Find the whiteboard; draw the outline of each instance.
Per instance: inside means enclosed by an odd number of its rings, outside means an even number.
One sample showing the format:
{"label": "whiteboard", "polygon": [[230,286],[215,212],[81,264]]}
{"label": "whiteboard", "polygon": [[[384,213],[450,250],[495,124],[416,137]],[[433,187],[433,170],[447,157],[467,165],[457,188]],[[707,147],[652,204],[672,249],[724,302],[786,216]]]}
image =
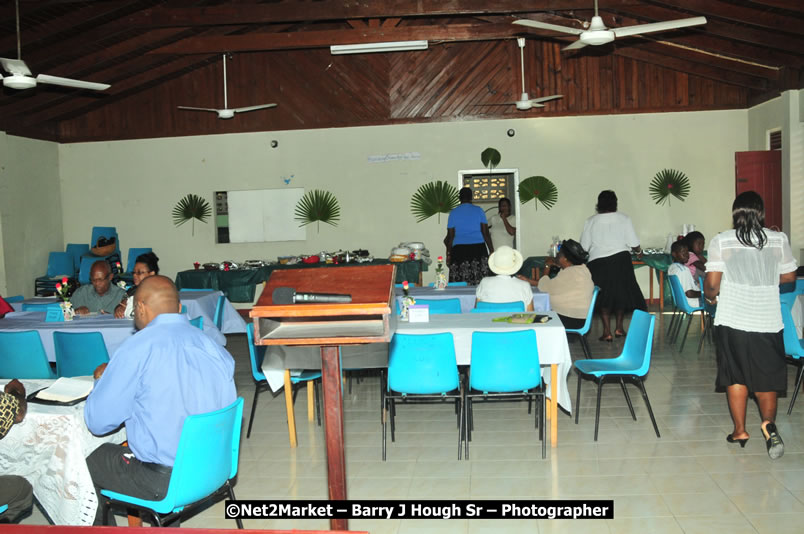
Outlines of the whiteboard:
{"label": "whiteboard", "polygon": [[306,240],[306,227],[299,227],[300,222],[294,219],[294,209],[304,194],[304,188],[284,188],[278,189],[235,191],[228,191],[228,205],[229,239],[231,243],[286,241]]}

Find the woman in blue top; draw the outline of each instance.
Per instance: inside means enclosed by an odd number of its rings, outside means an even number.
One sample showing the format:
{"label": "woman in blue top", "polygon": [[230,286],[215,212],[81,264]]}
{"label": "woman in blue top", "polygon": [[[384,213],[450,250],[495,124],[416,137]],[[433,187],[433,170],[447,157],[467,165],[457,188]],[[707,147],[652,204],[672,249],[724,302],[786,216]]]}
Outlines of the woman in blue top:
{"label": "woman in blue top", "polygon": [[483,209],[472,204],[472,189],[465,187],[459,191],[460,204],[450,212],[448,220],[448,231],[444,241],[446,248],[446,262],[449,268],[449,282],[464,281],[471,285],[477,285],[484,277],[489,275],[488,257],[494,250],[488,228],[487,220]]}

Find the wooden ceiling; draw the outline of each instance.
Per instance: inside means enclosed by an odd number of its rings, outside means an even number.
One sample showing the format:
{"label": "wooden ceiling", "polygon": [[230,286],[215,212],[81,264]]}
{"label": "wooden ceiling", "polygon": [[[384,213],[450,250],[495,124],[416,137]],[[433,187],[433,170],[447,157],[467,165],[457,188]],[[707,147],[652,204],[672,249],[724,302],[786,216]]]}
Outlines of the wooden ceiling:
{"label": "wooden ceiling", "polygon": [[[593,0],[225,0],[19,0],[22,57],[33,72],[112,84],[109,90],[97,92],[44,85],[24,90],[0,89],[0,129],[10,134],[67,142],[420,122],[573,115],[745,108],[777,96],[782,90],[804,88],[804,1],[795,0],[600,0],[600,13],[608,28],[699,16],[708,18],[707,25],[620,39],[611,44],[561,52],[574,36],[511,24],[520,17],[579,28],[593,17]],[[428,39],[430,48],[424,51],[332,56],[328,45],[410,40]],[[178,110],[177,105],[223,108],[222,53],[227,53],[229,108],[276,102],[276,108],[239,114],[227,121],[212,113]],[[525,84],[531,98],[563,93],[565,97],[526,112],[499,104],[519,99],[521,79],[516,37],[525,36]],[[0,57],[16,58],[15,7],[12,0],[0,4]]]}

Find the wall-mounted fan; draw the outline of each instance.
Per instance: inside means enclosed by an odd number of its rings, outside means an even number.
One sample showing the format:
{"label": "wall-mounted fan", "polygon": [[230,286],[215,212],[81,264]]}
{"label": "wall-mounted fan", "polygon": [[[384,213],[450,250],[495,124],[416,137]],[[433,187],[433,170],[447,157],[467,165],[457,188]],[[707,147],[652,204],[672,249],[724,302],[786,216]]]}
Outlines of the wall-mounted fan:
{"label": "wall-mounted fan", "polygon": [[578,40],[561,50],[574,50],[590,45],[600,45],[610,43],[616,38],[661,31],[666,31],[686,27],[705,24],[707,21],[705,17],[696,17],[615,28],[607,28],[598,13],[598,4],[596,0],[594,4],[595,14],[590,22],[583,24],[588,28],[585,30],[526,19],[517,20],[512,23],[534,28],[550,30],[579,36]]}
{"label": "wall-mounted fan", "polygon": [[216,112],[219,119],[230,119],[234,117],[235,113],[240,113],[276,107],[276,103],[258,105],[228,109],[227,79],[226,62],[227,58],[227,54],[223,54],[223,78],[224,100],[224,108],[222,109],[182,106],[178,106],[178,108],[184,110],[199,111]]}
{"label": "wall-mounted fan", "polygon": [[37,83],[49,84],[82,89],[101,90],[108,89],[111,85],[40,74],[34,77],[31,71],[21,57],[20,21],[19,10],[19,0],[15,0],[16,16],[17,59],[0,58],[0,65],[8,74],[0,76],[5,87],[16,89],[27,89],[36,87]]}
{"label": "wall-mounted fan", "polygon": [[515,105],[517,110],[526,111],[534,108],[540,108],[544,107],[544,102],[553,100],[563,98],[563,95],[553,95],[531,99],[526,91],[525,86],[524,56],[525,38],[517,38],[517,42],[520,50],[520,60],[521,74],[522,92],[519,100],[512,102],[508,102],[500,104],[481,104],[484,105],[501,106],[506,105]]}

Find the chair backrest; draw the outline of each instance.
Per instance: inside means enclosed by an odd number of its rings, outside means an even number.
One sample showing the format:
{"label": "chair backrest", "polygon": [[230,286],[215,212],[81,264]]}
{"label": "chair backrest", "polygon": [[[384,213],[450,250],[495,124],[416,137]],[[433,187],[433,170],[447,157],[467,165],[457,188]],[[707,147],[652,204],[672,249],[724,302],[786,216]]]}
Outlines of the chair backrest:
{"label": "chair backrest", "polygon": [[539,386],[541,382],[541,372],[538,354],[536,332],[532,329],[527,330],[498,332],[473,332],[472,337],[470,377],[470,387],[485,392],[508,392],[523,391]]}
{"label": "chair backrest", "polygon": [[109,355],[102,334],[98,332],[86,332],[72,333],[55,331],[53,337],[56,359],[57,376],[62,377],[91,376],[98,365],[109,362]]}
{"label": "chair backrest", "polygon": [[689,314],[702,309],[700,306],[694,307],[690,306],[688,299],[681,285],[680,281],[676,275],[667,275],[670,282],[672,294],[677,308],[685,313]]}
{"label": "chair backrest", "polygon": [[[461,281],[457,282],[448,282],[447,285],[449,287],[464,287],[468,286],[468,282],[464,281]],[[428,287],[435,287],[435,282],[431,282]]]}
{"label": "chair backrest", "polygon": [[238,397],[230,406],[212,412],[188,416],[184,421],[168,489],[164,500],[152,508],[159,513],[168,513],[176,509],[203,499],[217,490],[228,480],[236,476],[238,467],[240,434],[242,421],[243,397]]}
{"label": "chair backrest", "polygon": [[28,312],[28,311],[45,312],[50,308],[56,307],[60,307],[59,303],[23,303],[21,311]]}
{"label": "chair backrest", "polygon": [[126,268],[125,272],[129,273],[133,272],[136,259],[140,255],[152,252],[152,247],[140,248],[130,247],[128,253]]}
{"label": "chair backrest", "polygon": [[797,278],[797,279],[795,283],[795,293],[799,294],[804,293],[804,278]]}
{"label": "chair backrest", "polygon": [[395,334],[389,346],[388,389],[401,393],[424,394],[445,393],[459,388],[459,378],[456,360],[453,337],[450,332],[424,335],[402,334]]}
{"label": "chair backrest", "polygon": [[90,248],[88,244],[77,244],[71,243],[66,245],[65,252],[69,254],[73,258],[74,266],[74,272],[78,272],[80,267],[81,257],[84,254],[89,252]]}
{"label": "chair backrest", "polygon": [[201,330],[203,330],[203,316],[199,316],[188,320],[190,321],[189,322],[189,323],[197,328]]}
{"label": "chair backrest", "polygon": [[180,313],[183,314],[187,314],[187,306],[183,304],[182,303]]}
{"label": "chair backrest", "polygon": [[499,312],[509,313],[521,312],[525,312],[525,306],[522,301],[499,303],[495,303],[482,301],[478,301],[475,308],[470,311],[476,313]]}
{"label": "chair backrest", "polygon": [[600,287],[594,286],[589,308],[587,314],[583,327],[579,329],[565,329],[569,332],[576,333],[582,335],[586,335],[590,331],[593,319],[596,300],[600,291]]}
{"label": "chair backrest", "polygon": [[416,305],[429,305],[429,314],[460,314],[461,312],[460,299],[456,298],[451,298],[449,299],[416,299]]}
{"label": "chair backrest", "polygon": [[0,506],[0,514],[4,513],[8,508],[8,505],[6,504],[4,504]]}
{"label": "chair backrest", "polygon": [[251,367],[253,378],[258,382],[265,381],[267,380],[262,371],[262,365],[264,358],[266,346],[260,345],[255,345],[254,340],[253,327],[253,323],[247,323],[247,339],[249,350]]}
{"label": "chair backrest", "polygon": [[213,319],[216,326],[219,330],[223,330],[222,329],[224,306],[226,299],[224,295],[220,295],[217,301]]}
{"label": "chair backrest", "polygon": [[50,379],[56,377],[52,371],[38,332],[34,330],[28,331],[0,331],[0,378],[39,379]]}
{"label": "chair backrest", "polygon": [[92,230],[91,239],[89,244],[91,248],[97,246],[98,239],[101,237],[105,237],[107,240],[112,237],[115,237],[115,251],[119,253],[120,251],[119,242],[119,238],[115,227],[109,227],[95,226]]}
{"label": "chair backrest", "polygon": [[646,312],[636,309],[633,313],[624,344],[623,350],[618,359],[621,365],[628,368],[635,376],[644,376],[649,371],[652,348],[655,320],[654,316]]}
{"label": "chair backrest", "polygon": [[64,275],[70,277],[74,276],[75,272],[75,268],[74,261],[71,255],[65,252],[50,252],[49,255],[47,270],[47,277],[54,277]]}
{"label": "chair backrest", "polygon": [[716,313],[717,305],[708,303],[705,298],[704,291],[704,287],[705,279],[703,276],[699,276],[699,287],[700,289],[699,306],[712,316],[714,317]]}
{"label": "chair backrest", "polygon": [[804,357],[804,348],[801,340],[798,336],[797,329],[792,314],[792,307],[798,295],[795,293],[788,293],[780,295],[780,301],[782,317],[784,325],[783,335],[784,341],[785,353],[791,357],[800,358]]}
{"label": "chair backrest", "polygon": [[99,260],[103,260],[103,257],[89,256],[85,256],[81,258],[79,267],[78,276],[78,280],[81,285],[85,285],[90,283],[90,274],[91,268],[94,263]]}
{"label": "chair backrest", "polygon": [[4,300],[8,303],[12,303],[21,302],[25,299],[23,295],[16,295],[14,296],[8,297],[4,297]]}

